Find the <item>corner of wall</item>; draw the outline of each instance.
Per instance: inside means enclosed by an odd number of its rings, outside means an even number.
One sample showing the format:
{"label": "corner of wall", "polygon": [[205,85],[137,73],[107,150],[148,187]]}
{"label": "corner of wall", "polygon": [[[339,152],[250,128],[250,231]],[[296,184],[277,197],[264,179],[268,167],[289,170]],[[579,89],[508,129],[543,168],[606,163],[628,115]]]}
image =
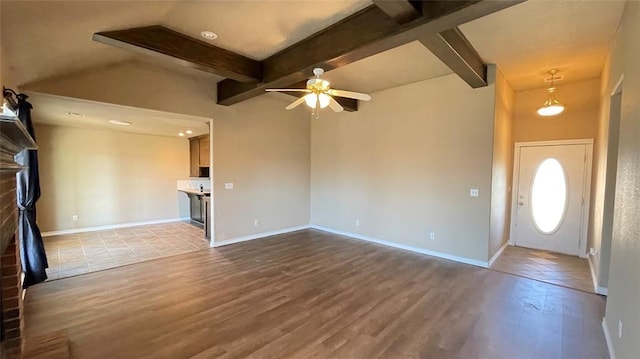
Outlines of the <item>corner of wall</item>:
{"label": "corner of wall", "polygon": [[494,95],[493,148],[492,156],[490,220],[488,247],[488,259],[493,257],[500,252],[508,240],[510,228],[511,178],[511,173],[513,166],[512,132],[514,92],[510,85],[497,65],[489,65],[487,73],[489,82],[495,84]]}

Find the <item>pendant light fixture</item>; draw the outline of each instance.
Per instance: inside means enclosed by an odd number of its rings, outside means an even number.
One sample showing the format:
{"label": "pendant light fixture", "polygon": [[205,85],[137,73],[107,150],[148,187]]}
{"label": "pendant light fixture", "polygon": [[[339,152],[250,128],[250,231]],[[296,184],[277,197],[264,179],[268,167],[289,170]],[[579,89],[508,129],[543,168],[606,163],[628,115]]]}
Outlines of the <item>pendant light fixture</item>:
{"label": "pendant light fixture", "polygon": [[538,107],[537,113],[541,116],[549,117],[557,115],[563,112],[565,108],[555,97],[555,91],[554,80],[557,79],[555,76],[559,70],[554,69],[549,71],[551,83],[551,86],[547,89],[548,93],[548,98],[546,102],[539,108]]}

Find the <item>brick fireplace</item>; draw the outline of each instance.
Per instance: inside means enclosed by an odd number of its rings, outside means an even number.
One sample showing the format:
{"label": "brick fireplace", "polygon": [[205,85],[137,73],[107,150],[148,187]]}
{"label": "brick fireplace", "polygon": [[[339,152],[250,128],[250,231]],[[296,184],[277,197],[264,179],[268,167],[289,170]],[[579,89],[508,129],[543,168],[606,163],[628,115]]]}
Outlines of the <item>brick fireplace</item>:
{"label": "brick fireplace", "polygon": [[0,117],[0,254],[0,276],[1,280],[0,301],[0,356],[4,359],[21,357],[24,348],[23,291],[23,279],[20,259],[19,246],[16,241],[17,217],[16,184],[16,174],[21,168],[14,162],[14,155],[23,149],[27,148],[32,149],[36,148],[35,143],[19,120],[14,116],[8,116],[3,113]]}
{"label": "brick fireplace", "polygon": [[19,246],[15,245],[16,231],[17,209],[16,204],[15,174],[9,173],[1,173],[0,178],[1,193],[0,198],[0,210],[2,221],[0,228],[0,236],[2,244],[2,255],[0,259],[1,287],[2,343],[2,351],[4,357],[18,356],[21,352],[23,341],[22,331],[23,327],[23,310],[21,277],[22,271],[20,263]]}

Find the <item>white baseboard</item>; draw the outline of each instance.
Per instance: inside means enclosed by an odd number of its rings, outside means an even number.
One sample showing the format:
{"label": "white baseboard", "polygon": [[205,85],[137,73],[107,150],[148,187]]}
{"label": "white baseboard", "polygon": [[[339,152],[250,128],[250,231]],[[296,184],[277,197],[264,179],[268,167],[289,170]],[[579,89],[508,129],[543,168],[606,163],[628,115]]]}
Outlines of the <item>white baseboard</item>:
{"label": "white baseboard", "polygon": [[488,268],[488,262],[444,253],[429,250],[422,248],[412,246],[365,236],[360,234],[342,231],[311,224],[310,227],[311,228],[335,234],[349,237],[387,246],[419,253],[441,258],[485,268]]}
{"label": "white baseboard", "polygon": [[613,348],[613,346],[610,334],[606,321],[606,316],[602,321],[602,326],[609,354],[610,359],[616,359],[615,352]]}
{"label": "white baseboard", "polygon": [[504,251],[508,245],[509,244],[508,241],[502,245],[496,253],[492,256],[488,262],[488,263],[487,267],[491,267],[492,265],[497,259]]}
{"label": "white baseboard", "polygon": [[606,296],[608,295],[608,288],[599,286],[598,285],[597,277],[595,273],[595,269],[592,262],[592,256],[590,256],[586,259],[588,259],[589,266],[593,284],[594,288],[594,291],[598,294]]}
{"label": "white baseboard", "polygon": [[301,225],[303,226],[291,227],[273,231],[259,233],[220,241],[212,241],[212,247],[219,247],[233,244],[252,240],[271,236],[293,232],[310,228],[310,225]]}
{"label": "white baseboard", "polygon": [[63,230],[44,232],[40,234],[44,237],[52,236],[88,232],[121,228],[132,227],[146,225],[166,223],[181,221],[188,221],[191,219],[188,217],[182,217],[178,218],[172,218],[156,220],[138,222],[134,222],[102,226],[90,227],[78,228]]}

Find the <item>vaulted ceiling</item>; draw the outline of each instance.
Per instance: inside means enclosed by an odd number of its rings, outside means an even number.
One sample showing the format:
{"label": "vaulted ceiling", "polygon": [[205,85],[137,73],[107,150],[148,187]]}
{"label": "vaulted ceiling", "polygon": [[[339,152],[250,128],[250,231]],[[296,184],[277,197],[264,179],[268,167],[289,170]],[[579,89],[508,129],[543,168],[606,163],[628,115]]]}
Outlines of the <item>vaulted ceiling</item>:
{"label": "vaulted ceiling", "polygon": [[[134,61],[152,61],[148,57],[93,41],[91,36],[97,32],[153,25],[162,25],[195,38],[204,30],[214,31],[220,36],[210,43],[256,60],[262,60],[371,5],[370,0],[332,1],[73,1],[3,1],[1,5],[2,69],[4,85],[20,87],[48,79],[84,71],[93,71],[118,63]],[[598,77],[624,7],[625,1],[558,0],[530,0],[460,25],[460,29],[485,62],[498,64],[515,90],[521,90],[544,86],[544,72],[557,67],[569,82]],[[336,87],[368,93],[452,73],[451,69],[416,40],[327,72],[326,76]],[[224,77],[175,65],[153,62],[166,68],[210,81],[213,87]]]}

